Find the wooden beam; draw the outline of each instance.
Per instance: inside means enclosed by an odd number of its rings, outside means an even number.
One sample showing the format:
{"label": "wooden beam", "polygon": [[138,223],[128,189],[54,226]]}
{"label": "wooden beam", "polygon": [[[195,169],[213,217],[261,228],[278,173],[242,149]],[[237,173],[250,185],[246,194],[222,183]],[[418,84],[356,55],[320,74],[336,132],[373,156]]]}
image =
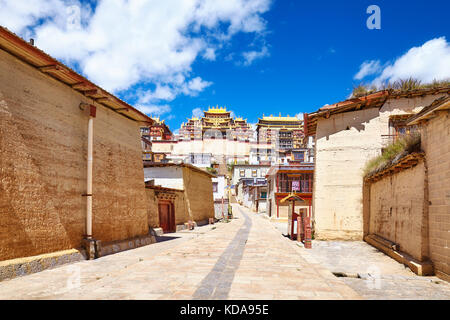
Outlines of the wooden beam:
{"label": "wooden beam", "polygon": [[56,65],[51,65],[47,66],[39,67],[39,70],[43,72],[48,72],[62,70],[62,68],[60,66]]}
{"label": "wooden beam", "polygon": [[70,86],[72,87],[72,88],[76,90],[79,90],[86,87],[87,84],[84,82],[78,82],[80,83],[76,83]]}
{"label": "wooden beam", "polygon": [[[96,102],[101,103],[111,102],[112,100],[110,98],[106,97],[104,97],[96,99]],[[119,109],[114,109],[117,110]]]}
{"label": "wooden beam", "polygon": [[99,90],[97,89],[91,89],[93,90],[88,90],[83,92],[83,94],[88,95],[95,95],[99,94]]}

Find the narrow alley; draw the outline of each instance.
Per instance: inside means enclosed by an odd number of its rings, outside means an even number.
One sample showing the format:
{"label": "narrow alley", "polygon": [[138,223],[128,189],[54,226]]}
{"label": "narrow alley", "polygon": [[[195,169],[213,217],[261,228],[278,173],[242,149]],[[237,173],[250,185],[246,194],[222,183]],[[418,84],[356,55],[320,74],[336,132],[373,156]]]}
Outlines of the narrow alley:
{"label": "narrow alley", "polygon": [[309,263],[299,254],[300,247],[283,236],[269,221],[251,213],[237,204],[233,204],[235,218],[229,223],[219,223],[212,226],[206,226],[183,232],[168,235],[170,240],[104,257],[93,261],[85,261],[6,281],[0,282],[0,299],[249,299],[357,299],[361,298],[356,292],[326,269]]}

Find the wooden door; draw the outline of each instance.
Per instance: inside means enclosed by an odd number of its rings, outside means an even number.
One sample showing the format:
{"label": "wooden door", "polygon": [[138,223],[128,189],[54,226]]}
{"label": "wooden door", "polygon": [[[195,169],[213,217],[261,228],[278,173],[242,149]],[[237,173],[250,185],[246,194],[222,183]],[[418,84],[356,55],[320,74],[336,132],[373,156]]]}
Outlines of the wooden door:
{"label": "wooden door", "polygon": [[174,214],[173,205],[169,202],[160,202],[158,206],[159,211],[159,215],[160,225],[164,232],[165,233],[175,232],[175,218]]}

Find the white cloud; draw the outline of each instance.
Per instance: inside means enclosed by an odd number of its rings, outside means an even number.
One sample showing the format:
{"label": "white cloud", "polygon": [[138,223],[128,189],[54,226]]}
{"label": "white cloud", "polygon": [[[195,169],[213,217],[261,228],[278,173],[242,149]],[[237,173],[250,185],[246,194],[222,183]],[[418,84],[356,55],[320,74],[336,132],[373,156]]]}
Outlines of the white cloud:
{"label": "white cloud", "polygon": [[450,78],[450,43],[446,41],[445,36],[428,41],[421,46],[412,48],[407,52],[392,63],[388,63],[382,67],[379,61],[369,61],[362,64],[359,71],[354,78],[360,80],[370,75],[378,75],[371,83],[378,86],[386,82],[391,82],[412,77],[422,81],[424,83],[428,83],[434,80],[444,80]]}
{"label": "white cloud", "polygon": [[203,56],[205,59],[213,61],[216,60],[216,53],[214,48],[207,48],[204,53]]}
{"label": "white cloud", "polygon": [[39,19],[45,19],[52,18],[61,20],[61,12],[66,12],[66,4],[59,0],[40,0],[18,1],[0,0],[0,20],[2,25],[6,26],[12,30],[17,32],[22,31],[28,27],[37,23]]}
{"label": "white cloud", "polygon": [[300,120],[303,120],[304,118],[304,117],[303,113],[298,113],[298,115],[297,113],[295,117]]}
{"label": "white cloud", "polygon": [[354,76],[355,81],[356,80],[361,80],[366,77],[377,73],[381,71],[382,69],[381,65],[379,60],[374,60],[370,61],[365,61],[365,62],[361,64],[359,72]]}
{"label": "white cloud", "polygon": [[264,45],[260,51],[251,51],[245,52],[241,55],[244,57],[244,61],[243,64],[246,66],[251,65],[255,60],[260,59],[266,57],[270,55],[268,48]]}
{"label": "white cloud", "polygon": [[185,79],[186,78],[182,77],[177,79],[172,79],[171,85],[163,85],[158,83],[153,91],[146,91],[138,90],[137,95],[139,104],[158,103],[163,100],[169,102],[175,99],[178,94],[182,93],[191,96],[195,96],[209,86],[212,85],[212,82],[205,81],[198,77],[192,79],[185,83]]}
{"label": "white cloud", "polygon": [[174,89],[166,85],[157,84],[156,89],[153,91],[141,92],[138,93],[139,99],[139,103],[145,104],[151,102],[157,102],[161,100],[170,101],[171,101],[175,98],[176,94],[174,91]]}
{"label": "white cloud", "polygon": [[392,64],[387,66],[378,78],[373,83],[378,84],[387,81],[391,82],[401,79],[412,77],[416,78],[426,83],[431,82],[434,80],[441,80],[450,78],[450,44],[446,41],[445,36],[428,41],[420,47],[413,47],[405,54],[399,58]]}
{"label": "white cloud", "polygon": [[199,118],[201,118],[203,115],[204,114],[202,109],[200,108],[196,108],[192,110],[192,117]]}
{"label": "white cloud", "polygon": [[[24,37],[34,37],[37,46],[59,59],[77,68],[91,80],[108,90],[117,92],[148,83],[156,85],[154,92],[141,93],[140,104],[152,106],[152,101],[162,100],[171,101],[179,94],[195,95],[212,84],[199,77],[191,79],[193,62],[200,57],[210,60],[215,60],[219,49],[238,32],[253,33],[260,36],[264,34],[267,25],[261,15],[270,9],[271,0],[166,0],[162,1],[144,0],[137,1],[117,0],[100,0],[96,6],[90,7],[89,3],[81,6],[81,23],[75,27],[70,22],[74,16],[69,7],[74,4],[79,4],[77,0],[31,0],[27,1],[7,0],[0,0],[0,20],[2,24]],[[249,61],[257,58],[258,54],[249,54]],[[263,52],[267,53],[267,48],[263,47]]]}
{"label": "white cloud", "polygon": [[187,83],[185,85],[183,88],[183,93],[187,95],[195,96],[196,95],[200,92],[204,90],[204,89],[212,84],[212,82],[205,81],[200,78],[201,77],[197,77],[192,79]]}
{"label": "white cloud", "polygon": [[148,115],[158,117],[164,114],[171,112],[171,107],[168,105],[155,105],[149,104],[151,105],[137,105],[136,108],[142,112]]}

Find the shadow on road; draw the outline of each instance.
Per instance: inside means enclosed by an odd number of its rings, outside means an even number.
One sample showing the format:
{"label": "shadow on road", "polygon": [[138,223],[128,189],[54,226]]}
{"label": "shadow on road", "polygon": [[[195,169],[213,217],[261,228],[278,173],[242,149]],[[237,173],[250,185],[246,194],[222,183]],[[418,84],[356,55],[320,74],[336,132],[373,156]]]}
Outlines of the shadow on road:
{"label": "shadow on road", "polygon": [[202,281],[199,287],[195,292],[193,296],[193,300],[204,299],[215,299],[222,300],[227,299],[234,277],[236,271],[239,266],[251,228],[252,222],[246,213],[239,209],[238,209],[245,219],[245,223],[239,230],[231,242],[220,257],[211,271]]}
{"label": "shadow on road", "polygon": [[155,236],[156,241],[157,243],[162,242],[178,239],[181,237],[175,236],[169,236],[165,235],[163,236]]}

